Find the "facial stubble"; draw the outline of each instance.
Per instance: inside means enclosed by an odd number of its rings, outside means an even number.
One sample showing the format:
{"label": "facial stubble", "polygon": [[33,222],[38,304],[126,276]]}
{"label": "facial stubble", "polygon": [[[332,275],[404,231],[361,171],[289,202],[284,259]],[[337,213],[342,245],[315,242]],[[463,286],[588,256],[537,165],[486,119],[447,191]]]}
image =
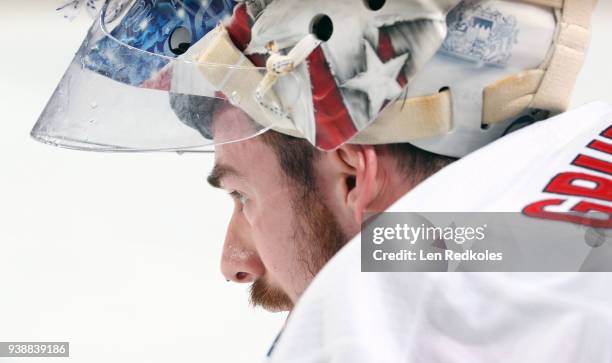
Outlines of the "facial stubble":
{"label": "facial stubble", "polygon": [[[295,213],[295,223],[292,243],[296,244],[295,269],[295,274],[310,282],[323,267],[342,247],[348,240],[347,236],[343,233],[338,222],[331,211],[321,199],[316,186],[294,186],[293,196],[291,202],[292,209]],[[294,303],[287,293],[262,278],[252,284],[250,290],[250,303],[254,306],[260,306],[269,311],[279,311],[292,310]]]}

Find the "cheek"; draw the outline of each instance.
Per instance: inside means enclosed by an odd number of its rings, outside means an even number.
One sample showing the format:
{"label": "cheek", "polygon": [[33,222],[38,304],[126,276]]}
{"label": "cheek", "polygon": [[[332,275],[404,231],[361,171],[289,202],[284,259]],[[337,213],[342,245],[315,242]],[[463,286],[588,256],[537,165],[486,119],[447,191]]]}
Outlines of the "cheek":
{"label": "cheek", "polygon": [[270,198],[265,202],[253,207],[250,212],[252,212],[251,225],[253,235],[252,236],[258,253],[267,271],[271,274],[274,279],[279,281],[284,280],[293,273],[292,269],[295,268],[296,253],[297,254],[294,229],[295,223],[294,213],[287,198]]}

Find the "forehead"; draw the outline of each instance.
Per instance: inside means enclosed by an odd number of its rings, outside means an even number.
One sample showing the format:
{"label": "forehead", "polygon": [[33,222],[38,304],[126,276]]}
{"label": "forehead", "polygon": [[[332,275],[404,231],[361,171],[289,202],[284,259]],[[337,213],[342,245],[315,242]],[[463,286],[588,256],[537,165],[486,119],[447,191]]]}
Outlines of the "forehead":
{"label": "forehead", "polygon": [[245,139],[254,135],[261,131],[262,127],[256,123],[243,111],[225,101],[218,100],[212,116],[212,121],[211,130],[215,144]]}
{"label": "forehead", "polygon": [[[223,144],[215,145],[215,161],[217,165],[229,166],[251,183],[264,187],[271,185],[278,185],[281,174],[279,165],[273,150],[263,141],[261,136],[255,136],[245,140]],[[214,138],[216,142],[222,142],[226,140],[237,140],[237,136],[252,135],[258,131],[253,127],[253,123],[245,113],[234,107],[224,107],[215,113],[213,117]]]}
{"label": "forehead", "polygon": [[225,144],[215,146],[215,162],[219,165],[229,166],[238,171],[244,176],[248,176],[245,170],[248,170],[252,167],[263,166],[267,166],[272,162],[277,161],[272,151],[261,139],[262,138],[258,136],[246,140]]}

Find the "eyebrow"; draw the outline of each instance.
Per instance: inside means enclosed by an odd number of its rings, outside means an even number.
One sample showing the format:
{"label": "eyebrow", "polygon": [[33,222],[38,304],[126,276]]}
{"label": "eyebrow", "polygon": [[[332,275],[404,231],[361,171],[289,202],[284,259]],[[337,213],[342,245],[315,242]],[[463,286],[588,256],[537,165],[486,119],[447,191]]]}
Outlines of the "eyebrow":
{"label": "eyebrow", "polygon": [[207,178],[207,182],[214,188],[222,188],[221,182],[225,177],[232,176],[241,177],[241,174],[232,167],[227,165],[221,164],[215,164],[211,172]]}

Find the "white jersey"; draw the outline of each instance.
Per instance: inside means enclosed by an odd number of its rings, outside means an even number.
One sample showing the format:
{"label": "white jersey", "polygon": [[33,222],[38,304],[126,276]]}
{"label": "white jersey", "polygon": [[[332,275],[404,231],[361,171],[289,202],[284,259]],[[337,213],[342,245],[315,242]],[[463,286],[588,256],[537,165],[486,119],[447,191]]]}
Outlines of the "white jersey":
{"label": "white jersey", "polygon": [[[334,257],[315,278],[296,306],[270,358],[270,362],[352,362],[503,362],[612,363],[612,274],[603,273],[361,273],[360,239],[358,235]],[[521,212],[527,217],[582,224],[592,211],[612,214],[612,106],[595,103],[516,132],[452,164],[424,182],[393,205],[390,211],[476,211]],[[609,228],[609,221],[599,220],[601,227]]]}

